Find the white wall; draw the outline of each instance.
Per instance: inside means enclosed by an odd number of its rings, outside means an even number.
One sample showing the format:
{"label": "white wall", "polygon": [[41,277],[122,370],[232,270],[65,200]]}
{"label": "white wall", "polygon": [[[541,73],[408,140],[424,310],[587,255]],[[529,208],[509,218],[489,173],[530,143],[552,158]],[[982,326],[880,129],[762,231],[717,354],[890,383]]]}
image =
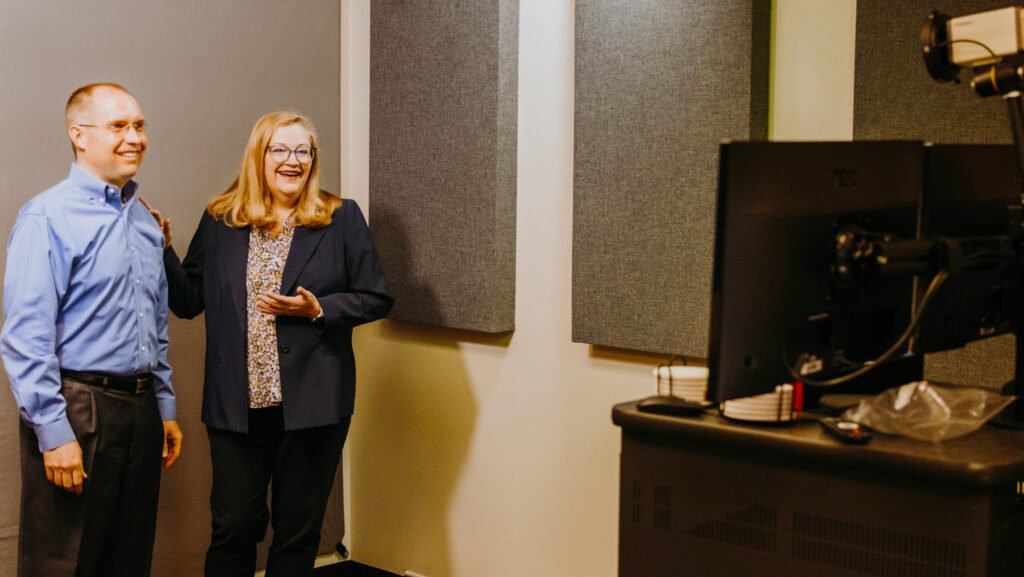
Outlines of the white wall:
{"label": "white wall", "polygon": [[[357,407],[348,449],[351,523],[348,540],[356,560],[402,574],[407,569],[429,577],[613,576],[617,574],[618,474],[619,430],[610,423],[611,405],[645,396],[653,390],[650,368],[659,358],[606,351],[570,342],[571,276],[574,3],[570,0],[520,0],[519,126],[516,331],[510,339],[495,339],[471,334],[383,322],[356,331],[359,372]],[[778,138],[844,139],[852,135],[853,0],[776,0],[773,135]],[[368,182],[369,0],[343,0],[343,193],[366,205]]]}
{"label": "white wall", "polygon": [[851,140],[853,136],[853,118],[856,0],[775,0],[773,21],[771,139],[776,140]]}

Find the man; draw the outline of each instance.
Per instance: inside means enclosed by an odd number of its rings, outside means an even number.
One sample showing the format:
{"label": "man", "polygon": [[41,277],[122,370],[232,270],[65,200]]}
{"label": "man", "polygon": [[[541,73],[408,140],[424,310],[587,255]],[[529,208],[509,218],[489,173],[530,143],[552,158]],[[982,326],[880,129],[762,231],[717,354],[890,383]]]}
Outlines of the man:
{"label": "man", "polygon": [[162,233],[137,196],[136,174],[147,146],[144,117],[134,97],[118,84],[102,83],[85,86],[72,93],[65,110],[67,130],[76,158],[66,179],[30,200],[19,213],[9,241],[3,300],[5,322],[0,338],[0,350],[21,415],[22,508],[19,547],[20,577],[136,577],[149,575],[161,468],[170,467],[180,454],[182,434],[175,420],[175,398],[167,362],[167,285],[162,262]]}

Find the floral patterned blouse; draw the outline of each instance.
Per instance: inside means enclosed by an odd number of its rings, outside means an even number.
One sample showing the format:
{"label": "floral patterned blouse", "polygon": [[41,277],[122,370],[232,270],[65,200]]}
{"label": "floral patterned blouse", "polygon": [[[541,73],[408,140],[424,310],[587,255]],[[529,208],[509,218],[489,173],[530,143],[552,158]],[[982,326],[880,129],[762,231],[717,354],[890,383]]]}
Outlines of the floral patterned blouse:
{"label": "floral patterned blouse", "polygon": [[281,287],[282,275],[294,234],[294,227],[286,220],[276,237],[264,230],[255,228],[250,231],[246,278],[247,296],[247,315],[249,402],[250,408],[265,408],[282,404],[282,395],[275,315],[261,313],[257,307],[256,296],[264,292],[278,293]]}

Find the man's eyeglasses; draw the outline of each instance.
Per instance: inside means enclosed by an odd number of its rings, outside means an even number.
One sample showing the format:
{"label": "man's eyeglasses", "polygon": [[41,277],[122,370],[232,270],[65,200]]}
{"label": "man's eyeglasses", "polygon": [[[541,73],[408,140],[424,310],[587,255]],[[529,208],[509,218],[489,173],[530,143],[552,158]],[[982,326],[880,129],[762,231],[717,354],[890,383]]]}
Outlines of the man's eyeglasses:
{"label": "man's eyeglasses", "polygon": [[301,146],[293,150],[283,145],[272,145],[267,146],[266,150],[269,154],[272,160],[282,164],[288,161],[293,152],[297,161],[302,164],[309,164],[314,158],[316,149],[310,146]]}
{"label": "man's eyeglasses", "polygon": [[147,126],[146,121],[138,121],[133,123],[125,121],[114,121],[104,126],[93,124],[77,124],[77,126],[84,127],[102,127],[107,129],[112,134],[118,136],[126,134],[129,129],[133,129],[140,135],[145,133]]}

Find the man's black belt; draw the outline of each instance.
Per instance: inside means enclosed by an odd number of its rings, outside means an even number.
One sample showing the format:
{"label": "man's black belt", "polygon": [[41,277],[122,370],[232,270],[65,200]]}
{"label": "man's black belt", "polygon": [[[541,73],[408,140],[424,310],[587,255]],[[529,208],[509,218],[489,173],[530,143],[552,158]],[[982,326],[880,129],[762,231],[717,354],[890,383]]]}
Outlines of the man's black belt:
{"label": "man's black belt", "polygon": [[62,377],[89,385],[137,394],[144,393],[152,387],[153,375],[148,373],[132,376],[119,376],[96,373],[65,370],[61,370],[60,373]]}

